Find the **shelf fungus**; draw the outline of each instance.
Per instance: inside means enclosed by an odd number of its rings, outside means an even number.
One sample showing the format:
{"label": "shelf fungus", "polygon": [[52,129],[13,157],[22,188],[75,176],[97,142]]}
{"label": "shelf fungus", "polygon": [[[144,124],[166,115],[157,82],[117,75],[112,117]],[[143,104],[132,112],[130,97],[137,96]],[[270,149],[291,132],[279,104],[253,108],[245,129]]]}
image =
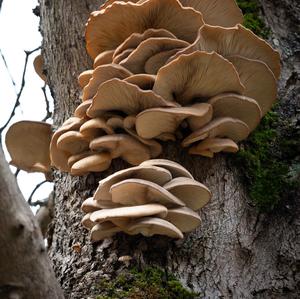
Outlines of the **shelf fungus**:
{"label": "shelf fungus", "polygon": [[82,220],[82,225],[86,228],[91,231],[91,237],[92,241],[99,241],[112,236],[119,232],[123,232],[130,235],[141,234],[148,237],[155,235],[164,235],[175,239],[183,238],[183,233],[190,232],[197,228],[201,223],[201,219],[197,211],[208,203],[211,197],[211,193],[207,187],[193,179],[193,177],[184,167],[177,163],[172,161],[161,159],[154,159],[145,161],[137,166],[119,171],[107,177],[99,182],[99,186],[92,198],[87,198],[82,204],[82,211],[86,213]]}

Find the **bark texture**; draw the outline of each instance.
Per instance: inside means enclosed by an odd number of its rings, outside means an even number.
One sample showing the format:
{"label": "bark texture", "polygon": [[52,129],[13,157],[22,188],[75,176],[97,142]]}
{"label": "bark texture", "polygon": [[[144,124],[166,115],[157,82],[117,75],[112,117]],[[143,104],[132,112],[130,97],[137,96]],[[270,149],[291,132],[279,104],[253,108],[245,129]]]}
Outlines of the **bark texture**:
{"label": "bark texture", "polygon": [[0,250],[0,298],[3,299],[37,299],[44,298],[59,299],[64,298],[63,294],[55,278],[53,270],[50,263],[40,229],[29,207],[23,197],[19,189],[6,161],[1,146],[0,148]]}
{"label": "bark texture", "polygon": [[[124,264],[118,262],[118,257],[128,255],[133,257],[132,262],[140,266],[157,265],[175,274],[184,285],[200,293],[199,297],[212,298],[298,298],[300,294],[299,278],[300,258],[300,245],[299,232],[300,216],[299,199],[295,199],[293,206],[281,209],[269,215],[260,214],[252,207],[241,183],[238,171],[230,166],[226,157],[221,155],[212,160],[190,156],[175,143],[164,144],[164,157],[178,162],[191,171],[195,178],[208,186],[214,194],[210,204],[200,213],[204,224],[198,230],[187,235],[184,240],[175,242],[161,237],[148,238],[120,235],[97,245],[90,243],[88,233],[79,225],[83,215],[79,208],[84,199],[92,195],[100,179],[115,171],[129,165],[115,160],[109,172],[77,178],[57,172],[55,176],[56,215],[52,225],[49,253],[54,263],[55,271],[68,298],[81,298],[92,297],[100,292],[95,290],[101,277],[112,278],[124,268]],[[93,66],[86,53],[84,42],[84,25],[88,18],[89,12],[98,7],[102,1],[62,0],[40,0],[41,10],[41,27],[44,39],[43,52],[49,81],[55,101],[55,124],[59,124],[72,114],[79,101],[79,88],[76,78],[80,72]],[[280,85],[280,96],[285,104],[286,110],[295,113],[297,81],[300,73],[293,58],[299,48],[299,42],[293,34],[287,38],[286,33],[296,21],[287,16],[297,15],[293,1],[287,0],[279,1],[263,0],[267,20],[273,30],[276,46],[279,44],[283,59],[283,73]]]}

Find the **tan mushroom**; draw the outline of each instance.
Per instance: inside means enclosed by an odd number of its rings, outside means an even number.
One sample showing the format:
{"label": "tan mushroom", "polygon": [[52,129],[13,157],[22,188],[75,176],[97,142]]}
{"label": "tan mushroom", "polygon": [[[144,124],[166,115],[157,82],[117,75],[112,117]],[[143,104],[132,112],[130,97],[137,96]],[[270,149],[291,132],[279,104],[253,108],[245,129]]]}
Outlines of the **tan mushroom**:
{"label": "tan mushroom", "polygon": [[193,177],[191,173],[178,163],[176,163],[176,162],[164,159],[153,159],[142,162],[140,165],[140,167],[152,166],[156,166],[164,168],[169,171],[172,175],[173,178],[180,177],[185,177],[193,179]]}
{"label": "tan mushroom", "polygon": [[94,242],[103,240],[103,239],[111,237],[117,233],[122,231],[123,230],[119,227],[110,222],[103,222],[105,223],[97,224],[91,229],[91,240]]}
{"label": "tan mushroom", "polygon": [[103,52],[98,55],[97,56],[94,60],[93,68],[95,69],[99,66],[106,64],[108,64],[112,63],[113,57],[113,53],[114,55],[115,50],[108,50]]}
{"label": "tan mushroom", "polygon": [[197,51],[188,55],[182,55],[163,67],[158,71],[153,91],[168,101],[175,101],[185,106],[195,100],[202,101],[221,93],[230,92],[234,92],[238,94],[242,94],[244,90],[244,86],[241,83],[237,72],[232,64],[221,56],[214,52],[210,53]]}
{"label": "tan mushroom", "polygon": [[90,79],[88,84],[84,87],[82,96],[82,100],[85,101],[94,97],[97,92],[99,86],[103,83],[111,79],[115,78],[124,79],[132,75],[132,73],[123,67],[119,65],[115,64],[105,64],[107,65],[102,65],[97,67],[94,71],[91,79]]}
{"label": "tan mushroom", "polygon": [[90,149],[100,151],[98,150],[110,151],[112,159],[120,157],[129,163],[133,165],[137,165],[146,160],[150,159],[150,153],[148,147],[143,144],[134,138],[126,134],[116,134],[112,135],[103,136],[96,138],[90,142]]}
{"label": "tan mushroom", "polygon": [[86,228],[90,230],[97,224],[93,222],[90,219],[90,217],[91,213],[89,213],[85,215],[84,216],[82,219],[81,224]]}
{"label": "tan mushroom", "polygon": [[177,177],[172,180],[164,185],[163,187],[178,198],[183,202],[184,202],[187,207],[193,210],[197,210],[201,208],[206,205],[209,201],[212,195],[208,188],[204,185],[198,182],[193,179],[186,177]]}
{"label": "tan mushroom", "polygon": [[131,206],[136,205],[140,205],[150,203],[158,203],[163,205],[169,208],[179,206],[185,206],[184,202],[183,202],[165,189],[157,184],[141,179],[128,179],[117,183],[111,186],[110,192],[112,196],[112,201],[119,204]]}
{"label": "tan mushroom", "polygon": [[201,155],[203,156],[212,158],[213,157],[215,153],[222,152],[220,151],[234,153],[238,151],[238,146],[235,142],[230,139],[222,138],[208,138],[194,146],[193,146],[188,150],[189,154],[197,155]]}
{"label": "tan mushroom", "polygon": [[166,101],[161,97],[149,90],[142,90],[137,86],[121,80],[117,79],[114,79],[107,81],[100,86],[94,98],[91,106],[87,111],[87,116],[94,117],[102,115],[106,111],[115,111],[115,110],[124,112],[129,115],[132,114],[136,114],[141,111],[149,108],[156,107],[174,107],[175,105]]}
{"label": "tan mushroom", "polygon": [[92,78],[93,70],[85,70],[87,71],[83,71],[78,77],[78,82],[80,87],[83,88],[88,84],[90,79]]}
{"label": "tan mushroom", "polygon": [[42,80],[46,82],[47,79],[45,74],[44,73],[44,62],[43,58],[41,54],[40,54],[36,56],[33,62],[33,64],[35,71]]}
{"label": "tan mushroom", "polygon": [[262,113],[260,107],[255,100],[247,97],[235,94],[230,93],[218,95],[208,100],[208,103],[212,105],[213,109],[213,114],[214,118],[223,117],[229,117],[239,119],[245,123],[246,123],[250,130],[253,131],[259,123],[262,117]]}
{"label": "tan mushroom", "polygon": [[157,234],[158,235],[164,235],[173,238],[179,239],[183,238],[183,235],[181,231],[175,226],[169,222],[163,219],[152,217],[145,217],[135,221],[129,226],[128,227],[126,232],[133,235],[141,233],[143,235],[147,237],[150,237]]}
{"label": "tan mushroom", "polygon": [[77,154],[72,155],[68,157],[67,163],[70,169],[73,165],[73,164],[82,159],[92,155],[93,154],[95,153],[89,150],[87,150],[82,152],[81,152]]}
{"label": "tan mushroom", "polygon": [[92,103],[92,99],[88,100],[87,100],[83,102],[75,109],[74,116],[80,118],[87,118],[87,117],[86,113],[88,109]]}
{"label": "tan mushroom", "polygon": [[80,153],[88,149],[89,145],[89,139],[87,139],[84,135],[79,132],[75,131],[70,131],[63,133],[57,140],[57,147],[58,149],[69,153],[73,155]]}
{"label": "tan mushroom", "polygon": [[145,90],[152,90],[152,89],[154,85],[156,76],[155,75],[147,74],[135,74],[123,80],[125,81],[132,84],[137,85],[140,89]]}
{"label": "tan mushroom", "polygon": [[[197,35],[197,30],[204,24],[201,13],[189,8],[183,8],[177,0],[151,0],[140,4],[116,2],[109,6],[104,10],[92,12],[88,21],[86,29],[86,35],[87,50],[89,54],[93,59],[100,53],[107,50],[112,50],[118,46],[128,37],[133,33],[141,33],[150,28],[158,29],[161,28],[168,30],[178,38],[189,42],[193,42]],[[179,19],[185,26],[178,26]]]}
{"label": "tan mushroom", "polygon": [[106,120],[104,119],[106,118],[102,118],[98,117],[100,118],[94,118],[87,121],[80,127],[80,133],[85,137],[89,139],[91,139],[104,135],[109,135],[114,134],[114,131],[111,126],[108,125]]}
{"label": "tan mushroom", "polygon": [[113,58],[113,63],[118,64],[123,60],[127,58],[134,50],[135,49],[130,48],[125,50],[124,51],[117,55]]}
{"label": "tan mushroom", "polygon": [[42,172],[46,173],[50,171],[50,158],[49,149],[52,132],[51,125],[47,123],[34,121],[20,121],[10,126],[6,134],[5,141],[7,149],[12,159],[10,164],[28,172]]}
{"label": "tan mushroom", "polygon": [[192,133],[183,140],[182,145],[184,147],[186,147],[193,143],[207,138],[222,137],[227,137],[232,140],[236,142],[246,139],[250,132],[249,127],[243,122],[239,120],[228,117],[221,117],[213,120],[207,125]]}
{"label": "tan mushroom", "polygon": [[118,204],[111,201],[96,201],[92,197],[88,198],[83,202],[81,206],[81,210],[86,213],[91,213],[98,210],[103,209],[120,207],[121,205]]}
{"label": "tan mushroom", "polygon": [[[145,73],[145,65],[148,59],[157,54],[163,52],[170,50],[184,48],[190,44],[187,42],[173,38],[168,38],[159,37],[155,38],[150,38],[140,43],[139,46],[130,53],[128,57],[121,61],[120,64],[121,65],[135,74],[140,73]],[[164,64],[162,64],[157,67],[159,68]],[[154,72],[150,74],[155,74]]]}
{"label": "tan mushroom", "polygon": [[111,175],[100,181],[99,186],[96,191],[94,195],[94,200],[105,201],[111,201],[111,195],[109,192],[111,186],[123,180],[131,178],[137,178],[146,180],[157,184],[161,186],[165,184],[172,179],[171,173],[167,170],[163,168],[151,165],[145,165],[141,166],[133,167],[119,171]]}
{"label": "tan mushroom", "polygon": [[167,108],[154,108],[145,110],[136,116],[136,128],[138,135],[144,138],[154,138],[164,133],[174,133],[183,120],[192,116],[193,120],[192,124],[197,123],[197,129],[201,127],[207,123],[212,119],[213,111],[211,105],[206,103],[201,103],[196,106],[189,107]]}

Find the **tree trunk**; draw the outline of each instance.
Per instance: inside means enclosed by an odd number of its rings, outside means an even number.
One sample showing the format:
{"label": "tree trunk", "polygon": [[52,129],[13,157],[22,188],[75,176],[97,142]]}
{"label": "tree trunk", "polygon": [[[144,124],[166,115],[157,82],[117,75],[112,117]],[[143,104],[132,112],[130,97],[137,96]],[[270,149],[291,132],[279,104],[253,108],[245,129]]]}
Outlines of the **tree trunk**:
{"label": "tree trunk", "polygon": [[47,253],[40,229],[29,207],[23,197],[17,185],[15,178],[11,172],[4,156],[1,146],[0,147],[0,228],[0,299],[7,299],[13,298],[36,299],[45,298],[58,299],[63,298],[62,292],[55,278]]}
{"label": "tree trunk", "polygon": [[[212,160],[190,156],[175,143],[166,143],[164,147],[163,157],[179,162],[191,172],[197,180],[207,185],[213,193],[212,201],[201,212],[203,226],[180,241],[174,241],[161,237],[146,238],[137,236],[118,235],[99,244],[91,244],[88,234],[80,223],[83,214],[80,210],[81,203],[86,198],[93,195],[100,179],[117,170],[128,166],[124,162],[114,161],[109,172],[77,178],[57,171],[55,177],[56,215],[52,227],[49,253],[53,261],[56,273],[68,298],[84,298],[101,294],[101,288],[96,288],[102,278],[112,279],[127,266],[117,261],[120,256],[129,255],[133,258],[131,263],[139,266],[156,265],[175,275],[186,286],[200,293],[199,297],[212,298],[295,298],[300,296],[299,283],[300,245],[297,231],[300,219],[299,202],[292,210],[282,209],[268,215],[260,214],[250,203],[239,177],[239,172],[231,166],[226,157],[221,154]],[[43,53],[46,63],[47,75],[55,102],[54,120],[57,126],[70,116],[79,102],[80,91],[76,78],[84,70],[92,67],[92,62],[86,54],[84,36],[84,27],[90,12],[98,7],[101,1],[65,0],[40,0],[41,10],[41,28],[44,39],[43,46]],[[288,73],[299,79],[299,70],[295,69],[291,57],[295,48],[284,36],[289,27],[289,17],[279,17],[284,13],[288,15],[293,12],[294,6],[288,7],[289,0],[281,1],[262,0],[267,12],[267,18],[277,40],[285,46],[281,48],[283,55],[283,74],[280,86],[280,94],[288,105],[293,99],[285,91],[288,83],[290,90],[296,88],[295,81],[290,82]],[[299,41],[293,39],[294,45],[299,45]],[[285,53],[287,47],[292,54]]]}

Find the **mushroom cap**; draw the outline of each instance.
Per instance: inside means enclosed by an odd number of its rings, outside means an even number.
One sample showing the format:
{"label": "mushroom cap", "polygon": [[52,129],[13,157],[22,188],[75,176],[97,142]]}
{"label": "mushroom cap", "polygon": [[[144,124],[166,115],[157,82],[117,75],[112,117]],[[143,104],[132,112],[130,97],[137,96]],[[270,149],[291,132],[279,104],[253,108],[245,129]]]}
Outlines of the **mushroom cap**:
{"label": "mushroom cap", "polygon": [[148,59],[157,54],[166,51],[176,49],[184,48],[190,45],[185,41],[174,38],[160,37],[152,37],[141,42],[136,49],[133,50],[131,54],[128,55],[128,57],[121,61],[120,64],[127,69],[136,74],[145,72],[145,65]]}
{"label": "mushroom cap", "polygon": [[149,237],[155,235],[155,234],[168,236],[172,238],[177,238],[182,239],[183,235],[181,231],[175,226],[169,222],[165,220],[160,218],[150,217],[143,217],[145,218],[138,219],[131,224],[127,229],[126,232],[133,235],[141,233],[143,235],[147,237]]}
{"label": "mushroom cap", "polygon": [[119,171],[107,177],[99,182],[99,185],[94,195],[94,199],[100,201],[107,201],[111,200],[111,195],[109,192],[111,186],[123,180],[131,178],[137,178],[146,180],[157,184],[161,186],[165,184],[172,179],[171,173],[167,170],[163,168],[151,165],[145,165],[141,166],[133,167]]}
{"label": "mushroom cap", "polygon": [[234,92],[238,94],[242,94],[244,90],[244,86],[240,82],[238,74],[232,63],[231,63],[215,52],[209,53],[197,51],[191,54],[180,56],[163,67],[158,71],[153,91],[168,101],[176,101],[182,105],[186,105],[198,98],[206,99],[225,92]]}
{"label": "mushroom cap", "polygon": [[125,50],[119,54],[115,56],[114,55],[113,62],[113,63],[118,64],[123,60],[127,58],[134,50],[135,49],[130,48]]}
{"label": "mushroom cap", "polygon": [[270,110],[276,99],[277,95],[277,84],[276,79],[273,73],[270,69],[265,63],[261,61],[248,59],[244,57],[238,56],[231,56],[227,59],[232,62],[239,74],[240,79],[242,83],[245,87],[244,95],[248,97],[252,98],[257,101],[262,111],[263,116]]}
{"label": "mushroom cap", "polygon": [[114,130],[109,126],[104,118],[99,118],[101,117],[97,118],[94,118],[87,121],[80,127],[80,132],[83,136],[88,137],[94,138],[98,136],[98,137],[104,135],[109,135],[114,134]]}
{"label": "mushroom cap", "polygon": [[[177,0],[150,0],[140,4],[129,3],[120,2],[116,2],[109,6],[104,10],[92,12],[86,26],[86,35],[87,50],[89,54],[93,59],[100,53],[104,51],[113,49],[120,45],[123,41],[133,33],[141,33],[150,28],[158,29],[162,28],[166,29],[172,33],[178,38],[189,42],[193,42],[197,35],[197,30],[204,24],[201,13],[189,8],[183,8]],[[177,25],[180,19],[184,26]]]}
{"label": "mushroom cap", "polygon": [[79,132],[75,131],[68,131],[64,133],[57,139],[57,147],[58,149],[69,153],[73,155],[80,153],[88,149],[89,145],[89,142],[85,136]]}
{"label": "mushroom cap", "polygon": [[91,155],[95,153],[89,150],[86,151],[82,152],[81,152],[77,154],[69,156],[69,157],[67,161],[67,163],[70,169],[71,169],[72,165],[78,161]]}
{"label": "mushroom cap", "polygon": [[97,224],[93,222],[90,219],[90,217],[91,213],[89,213],[85,215],[84,216],[82,219],[81,224],[86,228],[90,230]]}
{"label": "mushroom cap", "polygon": [[177,198],[171,193],[159,185],[149,181],[141,179],[126,179],[111,186],[110,191],[112,197],[112,201],[124,205],[129,205],[131,206],[136,205],[140,205],[150,203],[158,203],[163,205],[169,208],[179,206],[185,206],[184,202]]}
{"label": "mushroom cap", "polygon": [[201,12],[205,23],[212,25],[226,27],[231,27],[243,22],[243,15],[237,4],[235,0],[180,0],[181,4],[184,6],[192,7],[197,11]]}
{"label": "mushroom cap", "polygon": [[122,207],[110,209],[106,209],[98,210],[92,213],[90,217],[91,221],[95,222],[100,223],[107,221],[127,219],[144,217],[154,215],[159,215],[164,218],[167,214],[167,208],[160,204],[146,204],[144,205],[133,206],[127,207]]}
{"label": "mushroom cap", "polygon": [[46,76],[43,71],[44,66],[44,62],[43,58],[41,54],[37,55],[34,59],[33,64],[35,71],[42,80],[46,82],[47,79]]}
{"label": "mushroom cap", "polygon": [[91,79],[90,79],[88,84],[84,87],[82,96],[82,100],[84,101],[94,97],[97,92],[99,86],[103,83],[111,79],[115,78],[124,79],[132,75],[132,73],[123,67],[119,65],[115,64],[105,64],[107,65],[102,65],[97,67],[94,71]]}
{"label": "mushroom cap", "polygon": [[122,230],[121,228],[110,222],[105,222],[103,223],[94,225],[92,229],[91,230],[91,240],[94,242],[102,240],[106,238],[112,237],[114,235],[118,232],[121,232]]}
{"label": "mushroom cap", "polygon": [[140,43],[149,38],[154,37],[159,37],[176,38],[176,36],[167,30],[162,28],[156,29],[150,28],[141,33],[137,33],[135,32],[130,35],[124,42],[117,47],[114,53],[114,57],[115,59],[117,55],[118,56],[123,52],[129,49],[130,49],[134,50]]}
{"label": "mushroom cap", "polygon": [[95,69],[99,66],[106,64],[108,64],[112,63],[113,57],[113,55],[115,51],[114,49],[112,50],[105,51],[97,55],[97,56],[94,60],[93,68]]}
{"label": "mushroom cap", "polygon": [[136,114],[141,111],[149,108],[158,107],[174,107],[174,104],[166,102],[162,97],[149,90],[142,90],[137,86],[121,80],[117,79],[112,79],[102,84],[98,89],[97,93],[93,99],[92,105],[90,107],[87,112],[87,116],[94,117],[102,114],[106,111],[111,111],[115,110],[122,111],[129,115],[132,114]]}
{"label": "mushroom cap", "polygon": [[146,167],[157,166],[161,168],[164,168],[170,172],[173,178],[180,177],[185,177],[193,179],[193,177],[191,173],[186,169],[178,163],[176,163],[176,162],[164,159],[152,159],[142,162],[140,165],[140,167]]}
{"label": "mushroom cap", "polygon": [[173,224],[183,233],[192,231],[198,227],[201,223],[201,219],[199,215],[195,212],[189,208],[185,207],[179,207],[181,208],[170,209],[169,208],[168,213],[165,219],[166,220]]}
{"label": "mushroom cap", "polygon": [[96,138],[90,142],[90,149],[99,151],[100,150],[104,150],[110,152],[113,159],[119,157],[121,157],[130,164],[137,165],[146,160],[150,158],[150,153],[148,147],[143,144],[139,141],[132,137],[126,134],[116,134],[112,135],[103,136]]}
{"label": "mushroom cap", "polygon": [[164,133],[174,133],[183,120],[193,115],[194,119],[194,122],[196,117],[203,126],[211,120],[213,112],[211,105],[206,103],[201,103],[194,107],[187,107],[165,108],[154,108],[145,110],[138,114],[136,118],[136,128],[138,135],[144,138],[154,138]]}
{"label": "mushroom cap", "polygon": [[143,90],[152,90],[152,89],[154,85],[156,76],[155,75],[147,74],[135,74],[123,80],[125,81],[132,84],[136,85]]}
{"label": "mushroom cap", "polygon": [[78,77],[78,82],[80,87],[83,88],[88,84],[90,79],[92,78],[93,70],[86,70],[82,72]]}
{"label": "mushroom cap", "polygon": [[90,213],[101,209],[113,208],[120,207],[120,205],[115,203],[111,201],[96,201],[92,197],[88,198],[83,202],[81,206],[81,210],[86,213]]}
{"label": "mushroom cap", "polygon": [[86,113],[88,109],[92,103],[92,99],[88,99],[90,100],[87,100],[83,102],[78,106],[77,107],[75,110],[74,115],[75,116],[79,118],[85,118],[87,117]]}
{"label": "mushroom cap", "polygon": [[191,147],[188,152],[190,153],[188,154],[200,155],[212,158],[215,152],[216,153],[223,151],[225,152],[229,152],[233,153],[238,151],[238,146],[235,142],[230,139],[222,138],[207,138],[201,142],[196,145]]}
{"label": "mushroom cap", "polygon": [[28,172],[50,172],[50,158],[49,149],[52,133],[52,128],[50,124],[42,122],[32,121],[20,121],[11,125],[6,134],[5,141],[7,149],[12,159],[10,164]]}
{"label": "mushroom cap", "polygon": [[210,123],[196,131],[192,133],[188,136],[182,141],[182,147],[186,147],[193,143],[207,138],[222,137],[227,137],[231,139],[236,142],[246,139],[250,132],[249,127],[243,122],[239,120],[228,117],[222,117],[212,120]]}
{"label": "mushroom cap", "polygon": [[208,103],[212,105],[213,109],[213,114],[214,118],[223,117],[229,117],[239,119],[245,123],[246,123],[250,130],[253,131],[257,126],[261,120],[262,114],[260,107],[255,100],[247,97],[231,93],[225,94],[218,95],[208,100]]}
{"label": "mushroom cap", "polygon": [[169,182],[164,185],[163,187],[182,201],[183,201],[185,205],[189,208],[193,210],[197,210],[201,208],[207,204],[211,198],[212,195],[209,189],[204,185],[198,182],[193,179],[185,177],[178,177],[173,179]]}
{"label": "mushroom cap", "polygon": [[206,24],[199,29],[198,37],[192,45],[185,50],[182,51],[182,53],[178,52],[175,56],[184,53],[189,53],[196,50],[207,51],[214,51],[225,57],[234,56],[241,56],[250,59],[262,61],[267,64],[274,74],[277,80],[280,74],[280,57],[278,51],[274,50],[267,42],[257,36],[250,30],[239,24],[231,28],[227,28],[212,26]]}
{"label": "mushroom cap", "polygon": [[91,155],[80,160],[73,164],[71,168],[71,173],[72,175],[76,175],[78,176],[86,174],[89,172],[101,172],[109,168],[111,163],[111,157],[109,153],[108,153],[102,152],[104,153],[99,153]]}

